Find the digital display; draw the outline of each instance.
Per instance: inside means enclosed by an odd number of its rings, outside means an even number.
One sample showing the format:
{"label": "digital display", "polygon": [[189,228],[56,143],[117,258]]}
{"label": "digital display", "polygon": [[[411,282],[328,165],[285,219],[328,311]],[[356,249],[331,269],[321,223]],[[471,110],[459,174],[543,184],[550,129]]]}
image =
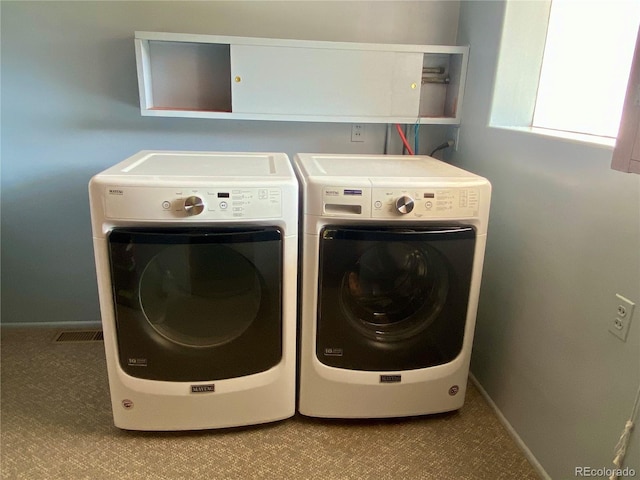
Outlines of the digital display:
{"label": "digital display", "polygon": [[423,196],[423,198],[435,198],[435,194],[433,193],[424,193]]}
{"label": "digital display", "polygon": [[217,197],[220,198],[229,198],[230,196],[231,195],[227,192],[219,192],[218,194],[217,192]]}

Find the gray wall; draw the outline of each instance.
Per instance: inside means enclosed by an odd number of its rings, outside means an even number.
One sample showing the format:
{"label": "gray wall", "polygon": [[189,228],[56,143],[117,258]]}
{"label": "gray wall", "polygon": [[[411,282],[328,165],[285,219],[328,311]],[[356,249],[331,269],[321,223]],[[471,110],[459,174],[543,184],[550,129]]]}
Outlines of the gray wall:
{"label": "gray wall", "polygon": [[[611,466],[615,446],[631,410],[640,379],[640,312],[637,307],[626,344],[621,342],[606,330],[615,310],[614,296],[617,292],[640,304],[640,176],[613,171],[609,169],[612,153],[610,149],[488,127],[504,8],[503,1],[462,1],[458,41],[472,45],[459,150],[452,162],[490,178],[494,188],[483,282],[471,370],[552,479],[574,478],[574,466],[598,468]],[[640,473],[638,428],[631,439],[626,463]]]}
{"label": "gray wall", "polygon": [[[88,205],[87,184],[91,176],[143,149],[172,149],[240,151],[327,152],[382,153],[386,126],[367,125],[365,143],[350,143],[350,124],[328,124],[148,118],[140,117],[133,37],[134,30],[365,42],[433,44],[455,44],[460,2],[184,2],[1,2],[2,238],[2,323],[99,322]],[[423,151],[444,141],[445,128],[422,128],[421,144]]]}

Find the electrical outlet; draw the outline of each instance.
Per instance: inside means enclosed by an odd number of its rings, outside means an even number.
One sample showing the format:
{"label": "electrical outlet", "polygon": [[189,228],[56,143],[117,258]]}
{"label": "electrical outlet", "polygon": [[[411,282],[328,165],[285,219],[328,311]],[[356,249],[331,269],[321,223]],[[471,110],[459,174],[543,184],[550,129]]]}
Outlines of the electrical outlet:
{"label": "electrical outlet", "polygon": [[364,124],[354,124],[352,125],[351,134],[351,142],[364,142],[365,140],[365,133]]}
{"label": "electrical outlet", "polygon": [[609,331],[619,338],[623,341],[626,341],[635,305],[633,302],[619,294],[616,294],[615,304],[615,311],[613,312],[613,318],[610,320]]}

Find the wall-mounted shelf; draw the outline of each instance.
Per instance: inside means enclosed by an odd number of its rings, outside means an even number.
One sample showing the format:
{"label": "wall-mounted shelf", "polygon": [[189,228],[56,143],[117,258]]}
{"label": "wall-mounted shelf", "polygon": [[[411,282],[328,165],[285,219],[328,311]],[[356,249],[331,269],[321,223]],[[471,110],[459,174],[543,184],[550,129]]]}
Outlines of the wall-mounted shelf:
{"label": "wall-mounted shelf", "polygon": [[135,40],[141,112],[146,116],[265,120],[369,123],[406,123],[459,124],[469,48],[458,46],[395,45],[292,40],[151,32],[136,32]]}

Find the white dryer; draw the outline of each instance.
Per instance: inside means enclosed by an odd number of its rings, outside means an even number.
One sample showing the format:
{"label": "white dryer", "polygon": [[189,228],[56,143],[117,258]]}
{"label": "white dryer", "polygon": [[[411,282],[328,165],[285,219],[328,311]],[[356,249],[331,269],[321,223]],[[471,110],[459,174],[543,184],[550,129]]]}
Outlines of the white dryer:
{"label": "white dryer", "polygon": [[295,411],[298,185],[287,155],[279,153],[239,153],[143,151],[95,176],[89,184],[93,237],[104,339],[114,423],[119,428],[133,430],[190,430],[257,424],[291,417]]}
{"label": "white dryer", "polygon": [[455,410],[464,404],[485,247],[491,187],[486,179],[427,156],[394,156],[297,154],[293,163],[302,188],[301,226],[302,272],[299,334],[301,334],[298,408],[301,414],[315,417],[360,418],[411,416]]}

